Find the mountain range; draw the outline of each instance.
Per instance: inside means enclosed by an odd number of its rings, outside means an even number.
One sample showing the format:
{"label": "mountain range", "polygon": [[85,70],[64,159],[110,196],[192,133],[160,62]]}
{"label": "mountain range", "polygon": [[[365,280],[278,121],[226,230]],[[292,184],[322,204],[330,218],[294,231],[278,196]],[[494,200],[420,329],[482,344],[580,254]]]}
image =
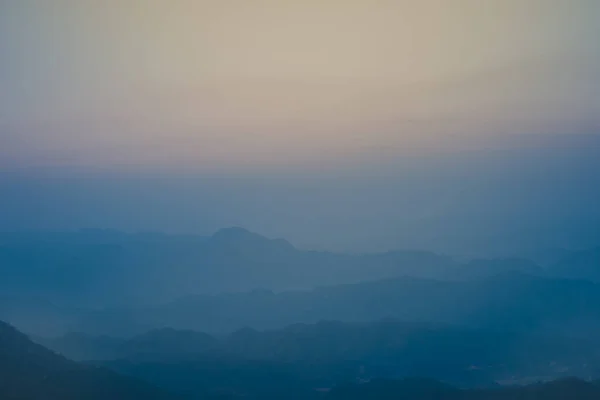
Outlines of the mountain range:
{"label": "mountain range", "polygon": [[455,324],[481,328],[557,332],[562,334],[590,336],[600,332],[600,284],[586,281],[539,277],[513,272],[507,272],[493,277],[466,281],[446,281],[409,277],[404,277],[352,284],[328,286],[307,290],[277,292],[262,290],[230,294],[188,296],[175,301],[157,305],[80,311],[71,315],[63,328],[70,331],[117,336],[132,335],[163,327],[201,331],[218,334],[230,332],[245,327],[257,329],[272,329],[296,323],[313,323],[322,320],[335,320],[351,322],[370,321],[391,317],[403,320]]}
{"label": "mountain range", "polygon": [[241,228],[223,229],[208,237],[156,234],[126,234],[121,232],[92,230],[69,233],[41,233],[0,234],[0,272],[3,278],[0,284],[0,294],[39,298],[64,306],[105,307],[165,302],[188,295],[247,291],[256,289],[283,290],[312,288],[316,286],[332,285],[406,276],[444,280],[462,280],[490,276],[511,270],[534,275],[550,274],[554,276],[599,280],[597,249],[582,253],[566,252],[560,260],[546,269],[527,259],[510,257],[461,261],[457,258],[425,251],[407,250],[368,254],[347,254],[302,250],[282,239],[269,239]]}
{"label": "mountain range", "polygon": [[[591,362],[598,368],[599,355],[588,351],[594,346],[580,341],[566,346],[564,342],[477,331],[386,320],[371,324],[348,324],[325,322],[313,325],[294,325],[282,330],[263,332],[243,330],[226,337],[215,338],[202,333],[159,330],[119,342],[120,358],[101,362],[80,364],[69,360],[37,344],[8,324],[0,322],[0,398],[8,400],[93,399],[143,400],[150,399],[249,399],[264,400],[285,398],[303,400],[360,399],[464,400],[511,399],[538,400],[597,399],[600,394],[600,385],[567,376],[581,371],[563,362],[578,362],[583,369]],[[462,383],[478,386],[487,379],[533,372],[550,372],[548,376],[534,376],[538,383],[512,382],[471,389],[462,389],[432,379],[414,378],[390,379],[390,375],[412,373],[445,376],[445,380],[476,378]],[[551,359],[561,359],[559,363],[546,363]]]}

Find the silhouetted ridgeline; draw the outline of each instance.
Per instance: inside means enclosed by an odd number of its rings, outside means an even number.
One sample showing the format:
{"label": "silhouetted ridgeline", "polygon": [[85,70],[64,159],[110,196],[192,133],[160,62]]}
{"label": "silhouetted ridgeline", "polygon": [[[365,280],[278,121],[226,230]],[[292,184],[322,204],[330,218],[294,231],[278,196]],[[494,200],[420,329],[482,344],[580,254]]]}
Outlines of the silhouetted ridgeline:
{"label": "silhouetted ridgeline", "polygon": [[127,339],[112,338],[75,334],[53,339],[38,339],[45,345],[71,358],[82,360],[104,360],[104,364],[124,372],[148,379],[144,373],[146,366],[161,371],[161,375],[172,375],[174,369],[182,370],[194,382],[194,368],[224,368],[232,362],[256,364],[273,363],[284,367],[295,366],[321,385],[331,385],[339,381],[351,381],[367,378],[394,378],[400,376],[425,376],[464,386],[487,386],[505,382],[525,383],[541,379],[546,380],[573,375],[587,378],[600,374],[600,352],[595,350],[599,342],[598,338],[586,340],[521,332],[474,329],[436,324],[408,323],[395,320],[385,320],[371,323],[320,322],[316,324],[296,324],[279,330],[261,331],[245,328],[225,336],[211,336],[204,333],[167,328],[153,331]]}
{"label": "silhouetted ridgeline", "polygon": [[157,388],[137,380],[120,376],[106,369],[77,364],[62,357],[41,346],[30,341],[27,337],[10,326],[0,321],[0,400],[77,400],[86,399],[95,400],[120,399],[125,400],[166,399],[174,399],[178,397],[169,395]]}
{"label": "silhouetted ridgeline", "polygon": [[[104,369],[73,363],[34,343],[10,326],[0,322],[0,398],[8,400],[49,400],[111,399],[134,400],[159,399],[246,399],[261,400],[286,398],[299,400],[334,399],[343,400],[366,399],[457,400],[518,399],[544,400],[597,399],[600,395],[600,387],[595,384],[571,378],[540,384],[484,389],[461,389],[429,379],[409,379],[393,380],[371,379],[363,366],[358,366],[359,376],[353,375],[347,365],[326,361],[304,363],[299,361],[253,360],[242,357],[212,355],[206,359],[190,358],[169,358],[164,353],[149,360],[123,360],[105,364],[117,371],[148,381],[163,388],[157,388],[138,380],[121,376]],[[136,340],[147,343],[160,342],[163,334],[170,340],[188,337],[187,343],[195,334],[187,332],[165,332],[154,333]],[[324,329],[324,325],[312,327],[293,326],[286,334],[295,332],[304,338],[322,340],[323,335],[307,336],[307,332]],[[329,325],[325,329],[365,329],[358,326]],[[377,329],[385,326],[399,328],[394,322],[384,322]],[[171,388],[178,395],[164,393],[164,388]],[[200,334],[195,337],[203,342],[207,337]],[[291,342],[295,345],[300,343],[297,339]],[[331,343],[333,337],[326,333]],[[363,383],[348,383],[357,380]]]}
{"label": "silhouetted ridgeline", "polygon": [[[277,293],[265,290],[231,294],[193,296],[160,305],[152,306],[95,310],[75,310],[51,308],[49,314],[38,314],[46,317],[35,319],[35,311],[30,311],[34,323],[61,324],[55,333],[80,332],[115,336],[132,335],[163,327],[219,333],[225,333],[245,327],[260,329],[282,327],[296,323],[312,323],[323,320],[354,321],[370,321],[391,317],[403,320],[453,324],[481,328],[556,333],[580,336],[595,336],[600,330],[600,285],[591,282],[537,277],[515,273],[506,273],[490,278],[468,281],[442,281],[407,277],[354,284],[330,286],[304,291],[289,291]],[[9,315],[17,320],[27,314],[13,312]]]}
{"label": "silhouetted ridgeline", "polygon": [[[532,261],[517,258],[458,260],[428,252],[408,251],[354,255],[299,250],[284,240],[271,240],[238,228],[229,228],[208,238],[154,234],[134,235],[102,231],[56,234],[0,234],[0,318],[35,336],[36,345],[9,325],[0,324],[0,392],[0,399],[105,399],[172,398],[171,392],[189,399],[353,399],[388,398],[469,400],[598,398],[596,384],[567,378],[573,376],[590,381],[600,377],[600,292],[597,249],[559,252],[555,260],[542,267]],[[424,377],[432,380],[411,379],[407,377]]]}
{"label": "silhouetted ridgeline", "polygon": [[508,270],[537,274],[543,273],[535,263],[519,259],[478,260],[464,264],[458,263],[449,257],[423,251],[396,251],[378,254],[353,255],[299,250],[283,239],[271,240],[239,228],[222,229],[209,238],[158,234],[141,234],[131,235],[109,231],[85,231],[67,234],[0,234],[0,268],[3,278],[0,282],[0,293],[39,297],[64,305],[79,306],[102,306],[164,302],[188,294],[214,293],[251,290],[261,288],[274,290],[295,289],[404,276],[441,279],[466,279],[491,275]]}

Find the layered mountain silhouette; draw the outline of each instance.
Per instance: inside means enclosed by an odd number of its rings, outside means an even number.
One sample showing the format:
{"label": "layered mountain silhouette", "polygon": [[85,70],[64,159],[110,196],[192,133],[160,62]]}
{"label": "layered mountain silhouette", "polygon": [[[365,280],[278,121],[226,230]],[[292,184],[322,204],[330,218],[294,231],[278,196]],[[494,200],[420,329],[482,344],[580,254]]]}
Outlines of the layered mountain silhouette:
{"label": "layered mountain silhouette", "polygon": [[283,239],[269,239],[241,228],[227,228],[216,232],[212,237],[174,236],[159,234],[127,234],[109,231],[86,231],[68,234],[0,234],[0,272],[3,278],[0,284],[0,293],[22,297],[33,297],[72,307],[100,307],[165,302],[186,295],[245,291],[257,289],[286,290],[407,276],[446,280],[469,279],[491,276],[505,270],[515,270],[526,273],[543,273],[536,265],[525,260],[511,259],[475,260],[468,263],[459,263],[450,257],[424,251],[394,251],[372,254],[345,254],[299,250]]}
{"label": "layered mountain silhouette", "polygon": [[[35,344],[12,326],[0,323],[0,399],[105,399],[172,398],[167,393],[179,393],[195,399],[296,399],[391,398],[472,400],[513,398],[534,399],[596,398],[596,384],[567,378],[571,375],[591,380],[600,376],[600,289],[597,249],[561,252],[543,267],[524,258],[498,258],[463,260],[424,251],[396,251],[374,254],[344,254],[301,250],[282,239],[269,239],[241,228],[227,228],[205,237],[90,231],[68,234],[0,234],[0,318],[35,336]],[[418,375],[434,380],[395,380]],[[493,386],[529,385],[513,388]]]}
{"label": "layered mountain silhouette", "polygon": [[352,284],[328,286],[307,290],[275,292],[263,290],[231,294],[190,296],[176,301],[153,306],[91,310],[72,315],[68,327],[70,331],[117,336],[138,334],[163,327],[201,331],[218,334],[230,332],[241,328],[270,329],[298,323],[313,323],[321,320],[368,321],[391,317],[407,321],[424,321],[493,329],[497,328],[522,331],[543,331],[568,335],[594,335],[600,331],[600,285],[591,282],[553,278],[545,278],[507,271],[492,278],[464,281],[445,281],[407,277]]}
{"label": "layered mountain silhouette", "polygon": [[165,329],[156,330],[127,339],[96,337],[87,335],[85,340],[76,334],[43,341],[47,346],[69,357],[82,360],[127,360],[149,362],[180,360],[184,361],[221,358],[235,358],[245,360],[315,364],[346,364],[347,369],[362,367],[362,375],[385,376],[393,370],[393,374],[434,376],[447,381],[452,380],[465,384],[470,381],[491,382],[512,377],[542,376],[556,377],[569,373],[584,376],[600,369],[600,353],[593,350],[598,340],[592,337],[586,340],[538,333],[498,330],[476,329],[430,323],[409,323],[391,319],[367,323],[349,323],[324,321],[314,324],[295,324],[281,329],[261,331],[245,327],[227,335],[213,336],[200,332]]}
{"label": "layered mountain silhouette", "polygon": [[[586,378],[600,373],[600,353],[595,350],[599,341],[508,331],[474,329],[436,324],[410,323],[390,319],[369,323],[348,323],[325,321],[314,324],[294,324],[283,329],[262,331],[246,328],[227,335],[215,337],[204,333],[169,329],[156,330],[130,339],[115,340],[114,347],[106,353],[106,338],[98,338],[98,352],[103,360],[97,364],[155,384],[172,391],[179,390],[202,397],[226,387],[243,397],[265,395],[270,391],[286,398],[293,391],[308,399],[315,388],[332,388],[345,383],[415,376],[422,376],[466,387],[494,387],[502,385],[520,385],[575,376]],[[95,339],[89,336],[83,353],[76,350],[77,342],[69,344],[70,336],[47,342],[54,348],[73,352],[74,357],[90,354],[89,347]],[[432,390],[437,386],[432,382],[422,388]],[[273,384],[274,375],[281,381]]]}

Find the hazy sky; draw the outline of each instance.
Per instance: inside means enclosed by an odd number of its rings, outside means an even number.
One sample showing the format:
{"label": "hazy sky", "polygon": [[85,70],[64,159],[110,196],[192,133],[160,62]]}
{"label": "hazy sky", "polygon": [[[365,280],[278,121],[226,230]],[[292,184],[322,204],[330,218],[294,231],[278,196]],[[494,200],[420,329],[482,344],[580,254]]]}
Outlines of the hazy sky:
{"label": "hazy sky", "polygon": [[600,237],[593,227],[598,226],[600,195],[600,140],[587,135],[600,133],[600,0],[0,0],[0,230],[103,228],[208,233],[223,226],[240,225],[273,236],[285,236],[296,243],[356,250],[407,247],[478,249],[478,241],[509,247],[525,238],[545,238],[544,245],[562,245]]}
{"label": "hazy sky", "polygon": [[180,166],[224,169],[291,166],[305,168],[331,163],[349,164],[384,152],[390,156],[423,147],[469,146],[469,136],[515,133],[596,133],[600,117],[600,73],[600,2],[593,0],[250,0],[0,0],[0,154],[2,165]]}

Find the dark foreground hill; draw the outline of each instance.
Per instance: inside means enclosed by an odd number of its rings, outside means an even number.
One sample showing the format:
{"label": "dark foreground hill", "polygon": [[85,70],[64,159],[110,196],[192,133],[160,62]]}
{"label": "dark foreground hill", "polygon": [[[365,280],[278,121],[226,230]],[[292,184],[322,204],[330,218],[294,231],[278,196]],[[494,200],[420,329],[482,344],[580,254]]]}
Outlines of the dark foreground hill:
{"label": "dark foreground hill", "polygon": [[89,366],[84,366],[68,360],[29,340],[26,336],[7,324],[0,322],[0,399],[5,400],[155,400],[165,400],[174,398],[163,391],[137,380],[120,376],[108,370]]}

